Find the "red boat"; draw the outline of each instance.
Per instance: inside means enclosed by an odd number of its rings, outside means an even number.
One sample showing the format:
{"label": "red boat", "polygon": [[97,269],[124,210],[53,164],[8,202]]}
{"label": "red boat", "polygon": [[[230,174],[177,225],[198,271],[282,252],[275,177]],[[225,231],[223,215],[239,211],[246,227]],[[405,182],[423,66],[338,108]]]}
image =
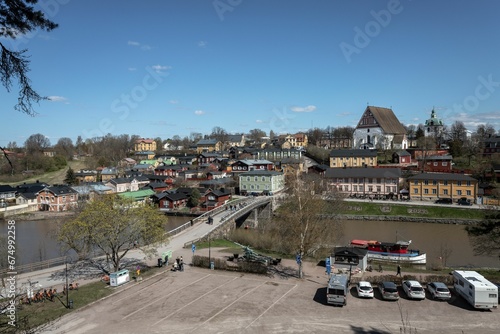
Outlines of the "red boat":
{"label": "red boat", "polygon": [[398,241],[394,243],[386,242],[382,242],[371,240],[351,240],[351,246],[363,248],[368,250],[368,260],[376,260],[390,262],[400,262],[416,264],[426,264],[426,254],[422,253],[418,250],[413,250],[409,249],[411,241]]}

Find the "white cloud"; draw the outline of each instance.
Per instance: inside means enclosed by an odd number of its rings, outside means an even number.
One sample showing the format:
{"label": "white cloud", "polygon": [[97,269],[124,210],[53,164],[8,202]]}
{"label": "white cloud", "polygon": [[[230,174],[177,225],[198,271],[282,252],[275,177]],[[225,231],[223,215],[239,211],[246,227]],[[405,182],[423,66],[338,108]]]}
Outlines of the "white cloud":
{"label": "white cloud", "polygon": [[256,123],[264,123],[264,121],[259,119],[258,120],[257,118]]}
{"label": "white cloud", "polygon": [[196,115],[204,115],[205,113],[205,111],[201,110],[197,110],[193,113]]}
{"label": "white cloud", "polygon": [[131,46],[138,47],[142,50],[147,51],[152,49],[151,46],[150,46],[146,44],[142,44],[136,41],[130,41],[130,39],[127,43],[127,45]]}
{"label": "white cloud", "polygon": [[177,100],[169,100],[169,103],[172,104],[177,104],[180,102]]}
{"label": "white cloud", "polygon": [[134,67],[129,67],[128,70],[131,71],[135,71],[138,69]]}
{"label": "white cloud", "polygon": [[164,71],[166,71],[172,68],[169,66],[158,65],[154,65],[152,66],[151,66],[153,70],[157,73],[164,73]]}
{"label": "white cloud", "polygon": [[312,112],[316,110],[317,108],[317,107],[313,105],[309,105],[305,107],[295,106],[290,108],[291,111],[296,112]]}
{"label": "white cloud", "polygon": [[67,98],[60,96],[48,96],[47,99],[54,102],[66,102],[67,100]]}
{"label": "white cloud", "polygon": [[198,47],[202,47],[202,48],[207,46],[208,42],[204,41],[199,41],[198,43]]}

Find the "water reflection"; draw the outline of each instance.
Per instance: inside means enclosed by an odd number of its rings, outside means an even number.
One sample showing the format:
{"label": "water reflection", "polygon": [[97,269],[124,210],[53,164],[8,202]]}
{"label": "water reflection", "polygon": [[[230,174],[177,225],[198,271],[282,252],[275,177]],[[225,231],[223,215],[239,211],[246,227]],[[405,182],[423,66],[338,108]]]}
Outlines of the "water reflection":
{"label": "water reflection", "polygon": [[[453,267],[489,267],[496,268],[500,267],[499,257],[489,256],[474,256],[471,244],[463,225],[416,223],[389,221],[365,221],[347,220],[342,222],[344,234],[340,239],[341,245],[348,245],[351,239],[365,239],[392,242],[397,241],[397,235],[401,239],[412,240],[411,248],[420,250],[427,253],[428,268],[434,265],[445,265]],[[53,236],[56,223],[50,220],[34,221],[16,221],[16,249],[19,257],[17,261],[19,265],[62,256],[60,251],[60,247]],[[189,221],[190,217],[168,217],[167,230],[173,229]],[[0,229],[3,235],[7,233],[7,221],[0,221]]]}

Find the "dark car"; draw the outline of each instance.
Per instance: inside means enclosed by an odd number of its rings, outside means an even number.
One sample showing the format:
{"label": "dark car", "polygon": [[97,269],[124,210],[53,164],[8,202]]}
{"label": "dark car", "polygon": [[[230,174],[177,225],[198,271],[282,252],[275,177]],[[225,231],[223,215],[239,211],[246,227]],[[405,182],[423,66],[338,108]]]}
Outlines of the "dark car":
{"label": "dark car", "polygon": [[468,199],[464,197],[465,198],[460,198],[457,202],[458,205],[470,206],[473,204]]}
{"label": "dark car", "polygon": [[453,203],[451,198],[440,198],[435,201],[436,204],[451,204]]}

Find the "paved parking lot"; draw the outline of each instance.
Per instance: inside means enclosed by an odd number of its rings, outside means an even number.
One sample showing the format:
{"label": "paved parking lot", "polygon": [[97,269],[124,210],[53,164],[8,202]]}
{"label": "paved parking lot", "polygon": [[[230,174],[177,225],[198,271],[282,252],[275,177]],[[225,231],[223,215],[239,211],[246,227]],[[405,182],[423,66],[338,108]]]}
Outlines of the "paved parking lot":
{"label": "paved parking lot", "polygon": [[48,333],[242,333],[400,333],[402,318],[420,333],[498,333],[500,326],[500,311],[474,311],[459,297],[453,297],[450,303],[430,300],[414,301],[402,297],[399,302],[382,301],[377,290],[374,299],[363,300],[356,297],[355,287],[351,289],[346,308],[326,305],[326,275],[309,275],[303,280],[292,278],[268,277],[187,267],[184,272],[165,271],[140,283],[132,282],[117,288],[121,291],[89,307],[74,312],[56,322]]}

